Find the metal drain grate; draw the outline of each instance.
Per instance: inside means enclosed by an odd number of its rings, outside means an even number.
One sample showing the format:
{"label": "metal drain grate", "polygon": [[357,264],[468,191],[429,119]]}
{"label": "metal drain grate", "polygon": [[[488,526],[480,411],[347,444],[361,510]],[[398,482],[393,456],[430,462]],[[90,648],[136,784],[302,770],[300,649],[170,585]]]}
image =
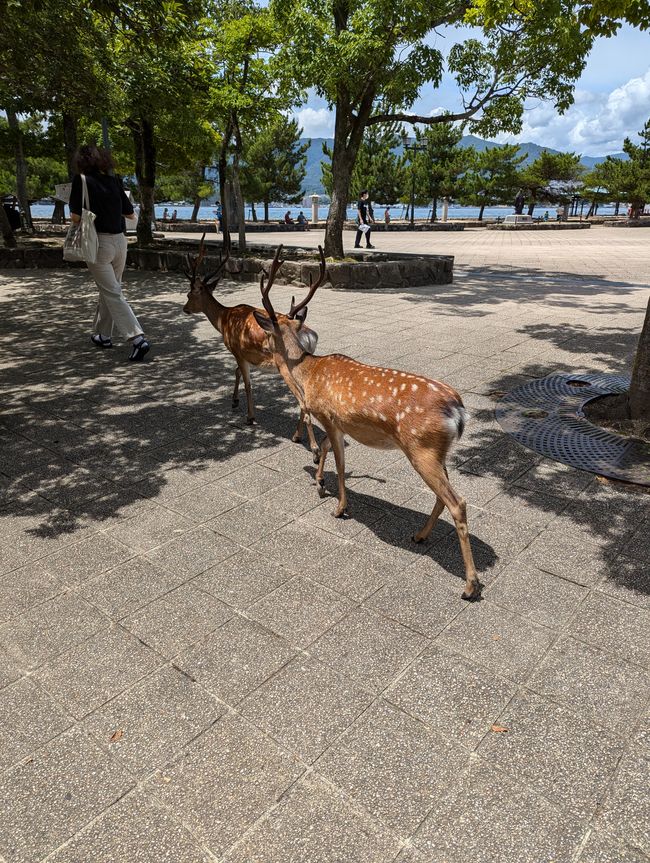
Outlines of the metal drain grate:
{"label": "metal drain grate", "polygon": [[587,402],[597,397],[625,392],[629,387],[629,378],[624,376],[601,374],[556,374],[523,385],[505,396],[496,406],[496,418],[504,430],[521,444],[540,454],[574,467],[611,478],[648,486],[650,482],[650,445],[623,437],[594,425],[585,418],[582,409]]}

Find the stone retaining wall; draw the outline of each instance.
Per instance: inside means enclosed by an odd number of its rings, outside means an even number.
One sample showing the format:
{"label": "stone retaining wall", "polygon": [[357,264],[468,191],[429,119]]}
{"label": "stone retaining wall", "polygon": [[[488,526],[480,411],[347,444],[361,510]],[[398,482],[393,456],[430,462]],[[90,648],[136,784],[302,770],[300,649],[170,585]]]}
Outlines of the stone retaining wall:
{"label": "stone retaining wall", "polygon": [[[372,230],[380,232],[425,231],[463,231],[466,225],[455,222],[416,222],[412,228],[408,222],[401,222],[393,221],[387,227],[383,222],[379,222],[372,226]],[[213,234],[217,232],[214,222],[180,222],[170,223],[157,220],[157,228],[167,233],[182,233]],[[276,232],[306,232],[310,228],[270,221],[269,223],[246,221],[246,235],[253,233]],[[345,229],[356,230],[356,222],[350,220],[345,222]],[[312,228],[315,230],[325,229],[325,220]],[[236,237],[237,232],[231,228],[231,234]],[[475,223],[481,225],[486,223]]]}
{"label": "stone retaining wall", "polygon": [[[360,260],[328,264],[326,283],[336,288],[369,289],[394,289],[433,284],[448,284],[453,282],[453,256],[390,256],[381,253],[360,255]],[[186,265],[186,253],[179,250],[162,251],[132,247],[128,252],[127,265],[138,269],[176,271],[183,271]],[[309,284],[310,273],[313,280],[318,276],[319,268],[318,261],[312,260],[285,260],[276,279],[277,284]],[[258,282],[263,268],[268,271],[272,259],[252,257],[231,260],[228,278],[237,281]],[[203,264],[206,271],[218,263],[218,257],[208,250]]]}
{"label": "stone retaining wall", "polygon": [[[390,256],[385,253],[362,253],[353,261],[328,264],[326,284],[342,289],[397,289],[430,284],[450,284],[453,280],[453,256]],[[62,248],[38,248],[0,249],[0,268],[52,268],[85,267],[84,263],[68,263],[63,260]],[[130,245],[127,257],[127,266],[138,269],[158,271],[182,272],[186,265],[186,251],[149,249]],[[277,278],[278,284],[308,284],[310,273],[314,280],[319,272],[318,261],[312,260],[285,260]],[[232,260],[231,269],[238,272],[229,272],[228,278],[237,281],[258,282],[263,268],[268,271],[272,259],[253,257]],[[206,271],[218,263],[218,258],[208,250],[204,264]]]}
{"label": "stone retaining wall", "polygon": [[591,228],[590,222],[559,222],[555,221],[541,222],[525,223],[507,223],[491,224],[486,226],[488,230],[515,230],[519,231],[524,230],[564,230],[587,229]]}

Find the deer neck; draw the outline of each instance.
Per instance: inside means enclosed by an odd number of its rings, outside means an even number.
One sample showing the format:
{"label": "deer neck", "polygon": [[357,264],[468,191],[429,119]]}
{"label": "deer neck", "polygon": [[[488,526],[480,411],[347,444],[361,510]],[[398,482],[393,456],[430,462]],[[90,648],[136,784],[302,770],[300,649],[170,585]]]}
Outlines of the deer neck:
{"label": "deer neck", "polygon": [[206,291],[203,300],[203,311],[212,324],[219,332],[223,333],[223,320],[227,307],[223,306],[212,294]]}
{"label": "deer neck", "polygon": [[285,355],[276,355],[274,359],[279,370],[283,378],[299,403],[301,409],[309,411],[305,389],[305,385],[308,380],[311,367],[315,359],[311,354],[303,354],[297,361],[289,358]]}

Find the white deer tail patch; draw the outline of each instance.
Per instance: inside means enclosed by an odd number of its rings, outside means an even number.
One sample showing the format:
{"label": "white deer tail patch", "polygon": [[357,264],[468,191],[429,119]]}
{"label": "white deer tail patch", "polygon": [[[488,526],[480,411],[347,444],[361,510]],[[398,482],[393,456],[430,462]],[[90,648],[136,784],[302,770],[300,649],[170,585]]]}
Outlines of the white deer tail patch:
{"label": "white deer tail patch", "polygon": [[448,405],[445,410],[445,423],[453,440],[459,440],[463,433],[466,423],[469,418],[467,410],[461,405],[457,404]]}

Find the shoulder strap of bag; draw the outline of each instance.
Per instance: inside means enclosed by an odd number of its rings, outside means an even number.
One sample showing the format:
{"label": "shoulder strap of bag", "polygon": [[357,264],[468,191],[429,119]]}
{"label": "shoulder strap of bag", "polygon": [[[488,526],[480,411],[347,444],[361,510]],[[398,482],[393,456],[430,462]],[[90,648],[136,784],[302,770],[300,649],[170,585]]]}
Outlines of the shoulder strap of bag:
{"label": "shoulder strap of bag", "polygon": [[89,196],[86,178],[84,174],[81,174],[82,184],[83,189],[82,198],[82,208],[90,210]]}

